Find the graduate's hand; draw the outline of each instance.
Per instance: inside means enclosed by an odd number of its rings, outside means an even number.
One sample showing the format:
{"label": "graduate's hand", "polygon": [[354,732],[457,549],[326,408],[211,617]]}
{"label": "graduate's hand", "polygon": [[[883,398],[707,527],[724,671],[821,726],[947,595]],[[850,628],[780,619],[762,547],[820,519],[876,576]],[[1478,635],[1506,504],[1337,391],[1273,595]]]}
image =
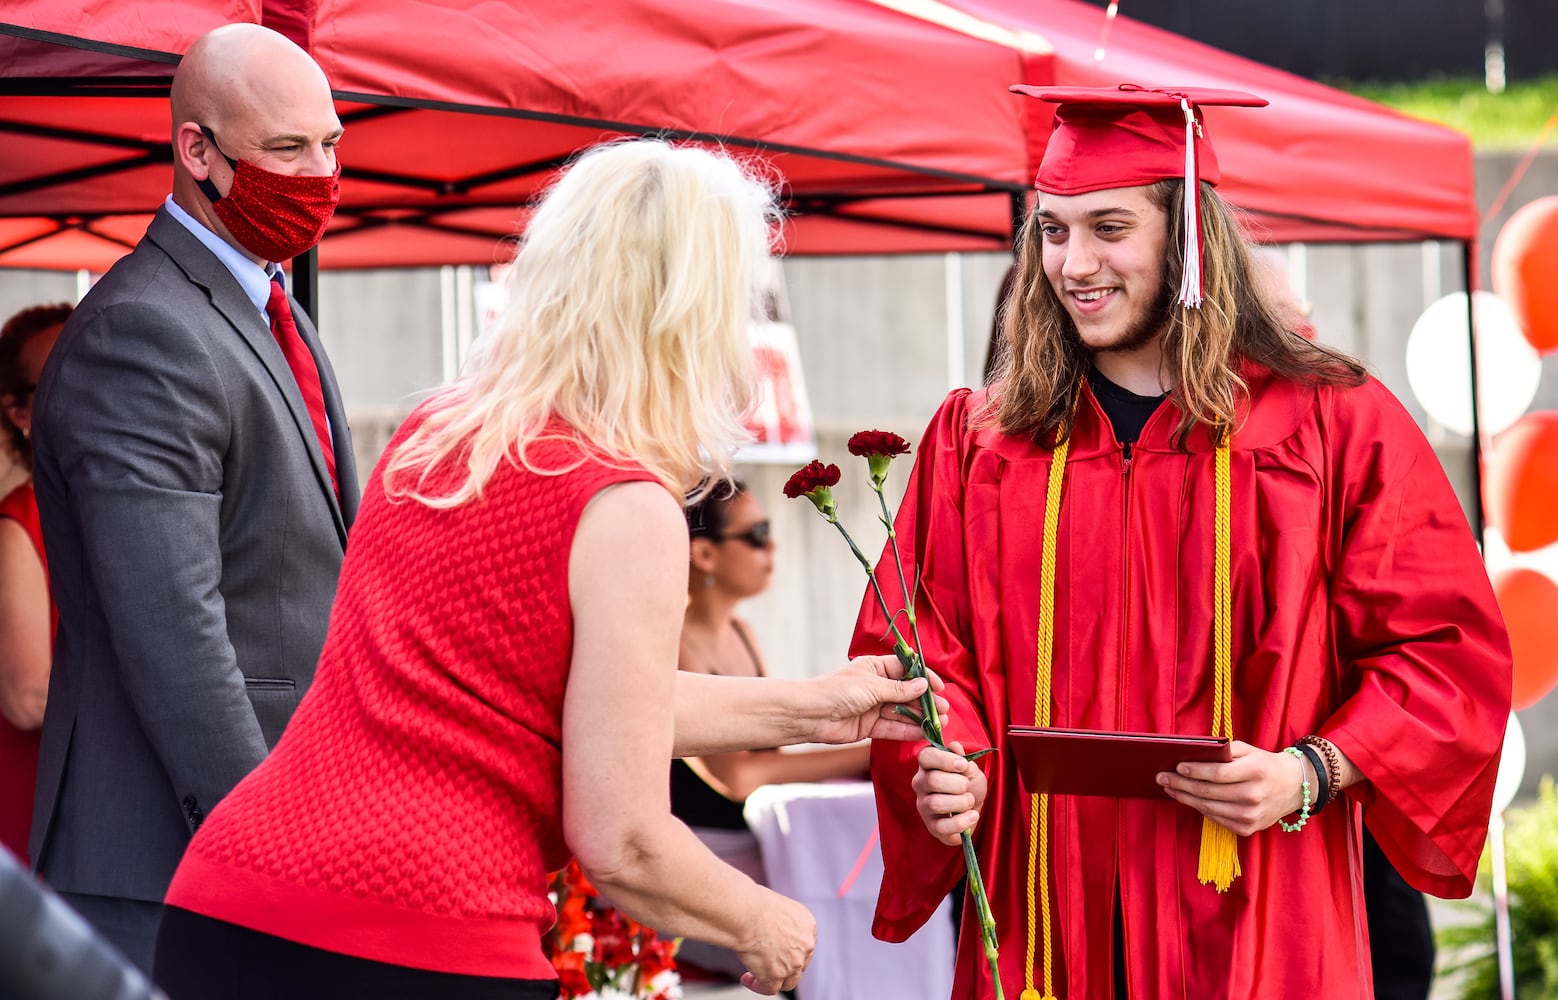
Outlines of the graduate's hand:
{"label": "graduate's hand", "polygon": [[977,822],[988,791],[987,779],[978,765],[965,759],[962,746],[955,742],[947,744],[953,753],[926,746],[918,755],[919,768],[912,782],[917,808],[930,834],[943,843],[954,846],[959,844],[962,832],[971,829]]}
{"label": "graduate's hand", "polygon": [[[856,658],[832,673],[812,679],[815,709],[803,712],[812,727],[806,737],[813,742],[843,744],[865,739],[921,740],[925,736],[915,722],[895,712],[895,706],[905,704],[918,711],[918,699],[926,688],[926,680],[904,680],[902,664],[894,656],[869,655]],[[939,692],[943,687],[942,679],[932,671],[927,674],[931,690]],[[945,698],[936,694],[938,710],[945,718],[950,706]]]}
{"label": "graduate's hand", "polygon": [[1215,820],[1240,836],[1248,836],[1273,825],[1281,818],[1299,811],[1302,804],[1302,781],[1308,778],[1312,797],[1318,785],[1306,761],[1283,752],[1269,752],[1240,741],[1232,741],[1231,746],[1232,761],[1222,763],[1188,762],[1179,764],[1175,772],[1162,772],[1156,777],[1169,797]]}

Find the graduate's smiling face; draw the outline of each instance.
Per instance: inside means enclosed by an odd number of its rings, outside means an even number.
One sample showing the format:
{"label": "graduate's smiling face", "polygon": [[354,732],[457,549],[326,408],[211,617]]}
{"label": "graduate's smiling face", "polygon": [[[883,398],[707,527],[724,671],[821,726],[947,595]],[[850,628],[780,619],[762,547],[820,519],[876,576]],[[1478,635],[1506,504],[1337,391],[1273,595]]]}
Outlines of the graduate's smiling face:
{"label": "graduate's smiling face", "polygon": [[1166,327],[1173,296],[1164,279],[1168,232],[1166,211],[1150,199],[1148,186],[1100,190],[1076,195],[1040,194],[1034,211],[1042,236],[1042,258],[1046,277],[1074,324],[1083,345],[1089,352],[1134,350],[1152,342]]}

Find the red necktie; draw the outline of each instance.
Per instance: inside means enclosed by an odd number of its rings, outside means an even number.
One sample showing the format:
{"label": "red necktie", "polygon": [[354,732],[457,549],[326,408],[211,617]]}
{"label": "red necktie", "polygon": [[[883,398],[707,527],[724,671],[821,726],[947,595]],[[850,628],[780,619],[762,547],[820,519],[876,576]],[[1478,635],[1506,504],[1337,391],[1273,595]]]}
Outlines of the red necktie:
{"label": "red necktie", "polygon": [[301,337],[294,320],[279,273],[272,279],[267,311],[271,319],[271,330],[289,365],[306,406],[331,480],[332,488],[338,493],[335,462],[318,368],[311,353]]}

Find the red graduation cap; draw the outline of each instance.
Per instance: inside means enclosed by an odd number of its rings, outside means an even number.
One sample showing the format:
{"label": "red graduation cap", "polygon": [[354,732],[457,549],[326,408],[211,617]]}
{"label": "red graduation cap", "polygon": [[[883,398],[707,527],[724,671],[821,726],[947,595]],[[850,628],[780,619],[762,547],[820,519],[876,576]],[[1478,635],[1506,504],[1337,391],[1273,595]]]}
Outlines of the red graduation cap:
{"label": "red graduation cap", "polygon": [[1221,177],[1218,163],[1198,109],[1203,106],[1265,107],[1268,101],[1240,91],[1208,88],[1149,88],[1126,84],[1112,88],[1012,86],[1011,91],[1059,105],[1034,185],[1043,193],[1069,195],[1120,187],[1142,186],[1173,178],[1185,179],[1185,264],[1179,301],[1188,306],[1199,307],[1202,295],[1196,178],[1216,186]]}

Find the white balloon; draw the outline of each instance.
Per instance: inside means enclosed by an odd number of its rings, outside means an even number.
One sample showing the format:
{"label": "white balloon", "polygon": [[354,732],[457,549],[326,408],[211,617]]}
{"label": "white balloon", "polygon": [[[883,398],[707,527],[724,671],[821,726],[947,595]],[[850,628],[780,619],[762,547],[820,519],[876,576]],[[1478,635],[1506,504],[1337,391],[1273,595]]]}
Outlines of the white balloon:
{"label": "white balloon", "polygon": [[[1416,397],[1434,421],[1459,434],[1470,435],[1472,427],[1466,295],[1460,291],[1442,297],[1427,308],[1414,325],[1407,344],[1406,361],[1408,380]],[[1541,375],[1541,359],[1522,334],[1512,310],[1503,298],[1491,292],[1475,291],[1472,300],[1476,318],[1478,342],[1478,394],[1482,432],[1493,435],[1506,428],[1526,411],[1536,394]]]}
{"label": "white balloon", "polygon": [[[1498,529],[1489,525],[1484,527],[1483,540],[1483,555],[1485,567],[1489,574],[1516,565],[1519,560],[1515,554],[1511,552]],[[1558,582],[1558,577],[1553,578]]]}
{"label": "white balloon", "polygon": [[1493,812],[1495,816],[1502,814],[1512,802],[1519,788],[1524,775],[1527,754],[1525,737],[1517,716],[1511,712],[1508,723],[1493,796]]}

